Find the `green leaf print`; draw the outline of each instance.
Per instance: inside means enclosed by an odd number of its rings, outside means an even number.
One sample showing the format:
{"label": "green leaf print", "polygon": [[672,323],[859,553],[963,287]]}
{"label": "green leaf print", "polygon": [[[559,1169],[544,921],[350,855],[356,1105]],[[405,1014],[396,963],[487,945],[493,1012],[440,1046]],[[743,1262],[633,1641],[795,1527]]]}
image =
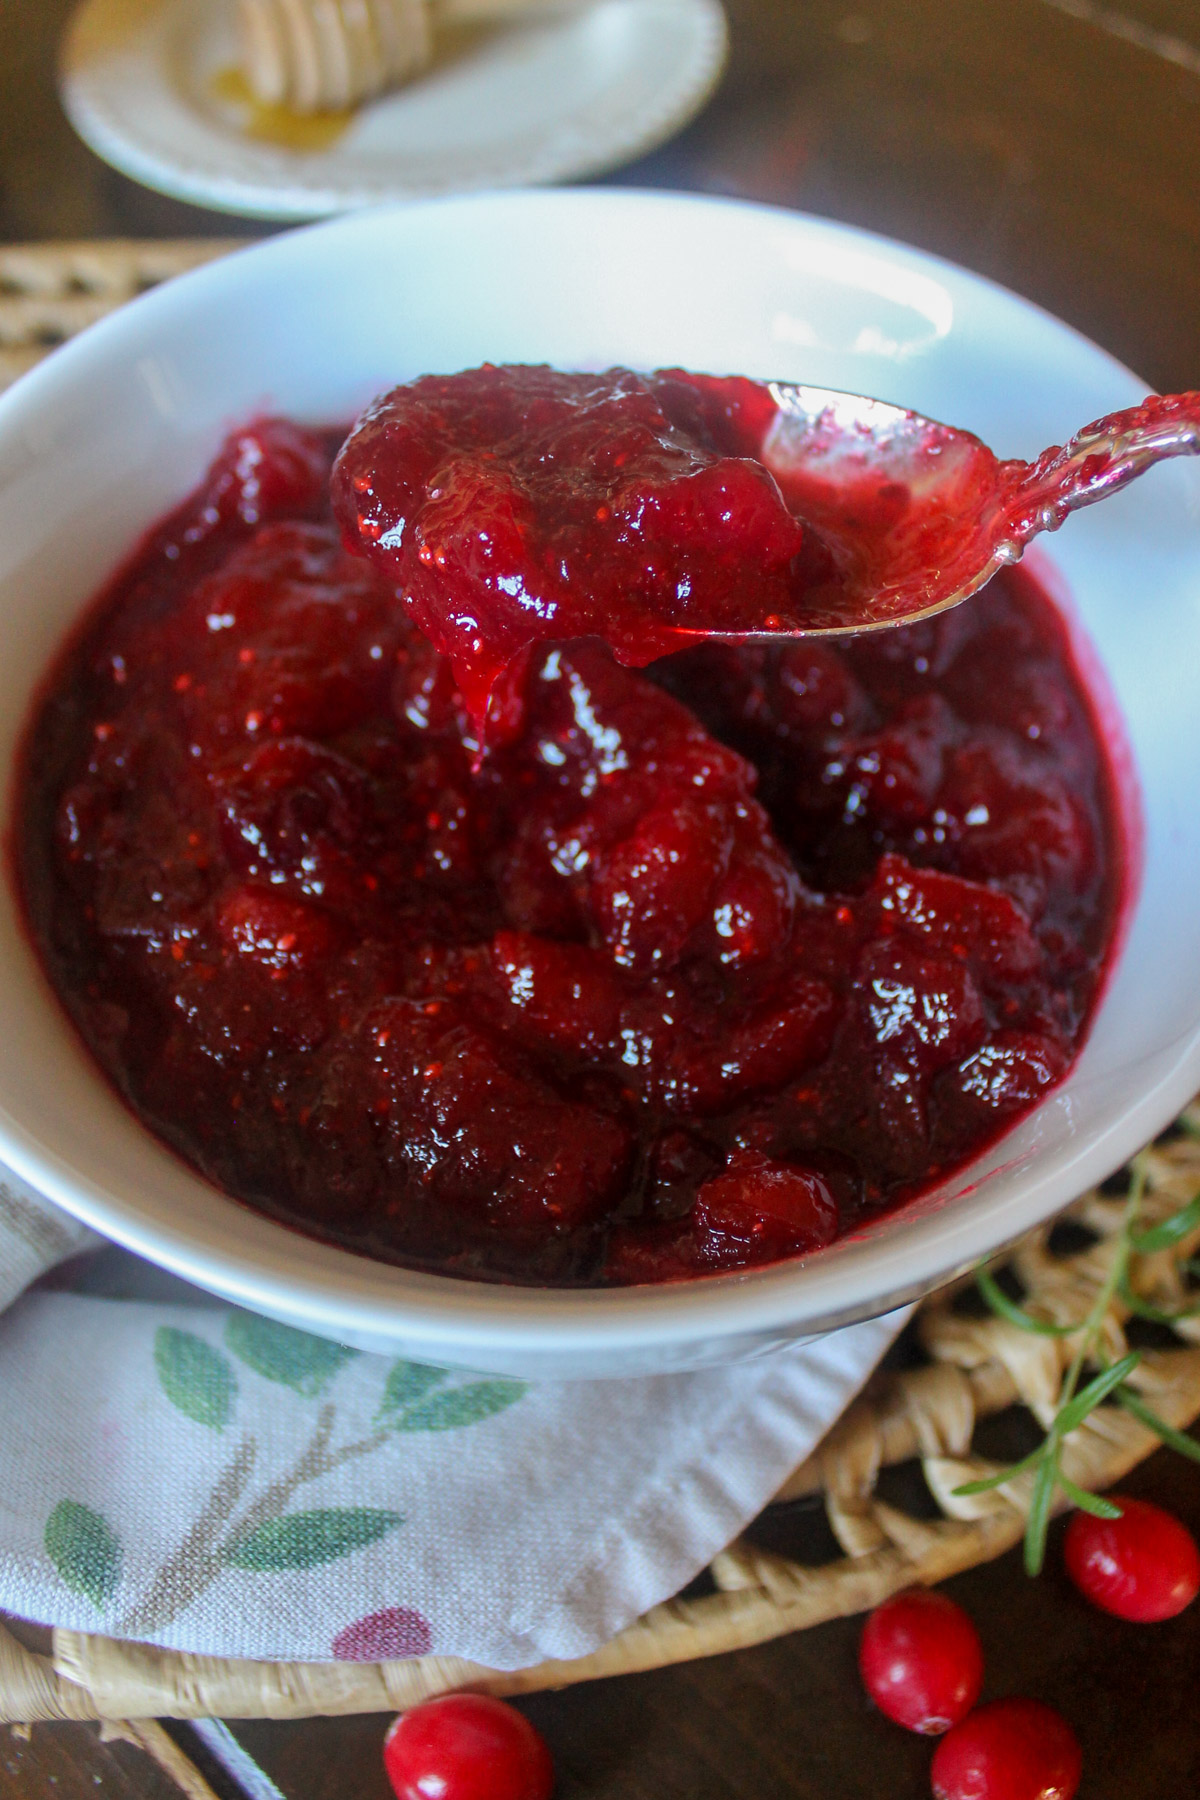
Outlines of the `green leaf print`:
{"label": "green leaf print", "polygon": [[230,1540],[223,1553],[225,1562],[246,1570],[273,1572],[305,1569],[349,1554],[374,1542],[404,1522],[400,1514],[385,1510],[368,1508],[336,1508],[301,1512],[272,1520]]}
{"label": "green leaf print", "polygon": [[80,1502],[64,1499],[58,1503],[47,1519],[44,1534],[45,1549],[65,1584],[89,1599],[100,1608],[115,1592],[120,1578],[121,1545],[114,1531],[102,1516]]}
{"label": "green leaf print", "polygon": [[159,1382],[168,1400],[180,1411],[200,1424],[220,1431],[229,1421],[237,1391],[237,1383],[232,1367],[223,1355],[198,1336],[172,1327],[160,1327],[155,1336],[154,1356]]}
{"label": "green leaf print", "polygon": [[389,1372],[380,1406],[376,1416],[376,1422],[384,1424],[395,1421],[396,1415],[423,1398],[430,1389],[447,1379],[448,1371],[430,1366],[406,1361],[397,1361]]}
{"label": "green leaf print", "polygon": [[320,1395],[341,1367],[357,1355],[357,1351],[249,1312],[237,1311],[229,1316],[224,1335],[226,1346],[240,1361],[267,1379],[286,1385],[302,1396],[311,1398]]}
{"label": "green leaf print", "polygon": [[475,1424],[504,1410],[520,1399],[527,1390],[527,1383],[510,1379],[494,1379],[476,1382],[439,1393],[405,1411],[397,1421],[397,1429],[406,1432],[451,1430]]}

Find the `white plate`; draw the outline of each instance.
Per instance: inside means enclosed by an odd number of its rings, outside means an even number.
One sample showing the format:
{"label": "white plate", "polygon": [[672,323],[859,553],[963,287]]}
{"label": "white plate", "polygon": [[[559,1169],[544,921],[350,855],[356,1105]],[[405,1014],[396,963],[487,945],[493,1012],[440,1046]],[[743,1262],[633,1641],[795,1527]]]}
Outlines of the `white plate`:
{"label": "white plate", "polygon": [[227,7],[212,0],[85,0],[72,21],[62,55],[61,95],[72,124],[96,153],[134,179],[185,201],[235,213],[286,220],[314,218],[390,200],[467,190],[557,181],[593,175],[641,155],[680,129],[708,98],[723,69],[728,34],[720,0],[601,0],[561,16],[458,34],[457,50],[417,81],[358,110],[342,135],[321,151],[302,152],[256,138],[246,128],[251,109],[223,97],[221,77],[237,64],[237,43]]}
{"label": "white plate", "polygon": [[[977,431],[1003,456],[1030,456],[1090,418],[1143,397],[1146,386],[1094,345],[1025,301],[947,263],[867,234],[783,211],[691,197],[588,190],[460,198],[355,215],[268,241],[164,285],[74,339],[0,397],[0,811],[11,793],[13,746],[41,675],[79,609],[146,527],[195,484],[229,424],[271,407],[313,420],[347,419],[377,390],[416,374],[496,361],[548,361],[566,367],[686,365],[865,391]],[[1125,941],[1081,1059],[1044,1105],[920,1204],[810,1258],[665,1288],[575,1292],[484,1286],[392,1268],[308,1240],[223,1196],[153,1139],[115,1098],[72,1033],[23,934],[8,884],[0,881],[0,1160],[110,1237],[204,1287],[350,1344],[511,1375],[620,1375],[734,1360],[898,1305],[1020,1234],[1113,1169],[1168,1121],[1200,1085],[1200,716],[1193,673],[1200,664],[1200,468],[1177,461],[1069,521],[1051,546],[1124,725],[1144,811],[1144,862]]]}

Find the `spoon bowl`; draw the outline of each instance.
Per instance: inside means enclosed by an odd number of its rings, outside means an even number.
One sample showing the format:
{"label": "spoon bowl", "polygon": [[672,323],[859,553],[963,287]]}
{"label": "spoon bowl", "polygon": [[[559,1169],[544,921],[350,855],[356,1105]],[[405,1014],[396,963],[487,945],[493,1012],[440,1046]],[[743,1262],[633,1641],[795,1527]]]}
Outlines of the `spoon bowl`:
{"label": "spoon bowl", "polygon": [[802,621],[736,635],[739,641],[787,636],[823,636],[883,629],[924,619],[962,602],[981,589],[1001,566],[1019,561],[1028,543],[1041,532],[1057,530],[1071,512],[1104,499],[1163,459],[1200,452],[1200,392],[1151,397],[1141,405],[1104,416],[1031,462],[998,459],[978,437],[907,410],[859,395],[811,386],[769,383],[776,414],[759,453],[793,509],[823,540],[833,563],[830,577],[805,590]]}

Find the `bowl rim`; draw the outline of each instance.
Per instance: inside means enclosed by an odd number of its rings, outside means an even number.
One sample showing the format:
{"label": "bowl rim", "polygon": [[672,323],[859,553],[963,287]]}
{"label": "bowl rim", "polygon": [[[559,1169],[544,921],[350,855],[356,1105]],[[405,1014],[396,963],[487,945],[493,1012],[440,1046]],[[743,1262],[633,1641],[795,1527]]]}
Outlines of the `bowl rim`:
{"label": "bowl rim", "polygon": [[[230,1197],[188,1169],[211,1203],[203,1219],[168,1225],[147,1216],[138,1201],[105,1188],[47,1148],[0,1102],[0,1155],[30,1185],[119,1244],[231,1300],[309,1324],[316,1331],[419,1338],[433,1353],[499,1345],[509,1352],[603,1353],[681,1348],[696,1340],[783,1333],[794,1340],[879,1314],[931,1290],[1015,1240],[1061,1205],[1110,1173],[1173,1119],[1200,1084],[1200,1019],[1148,1085],[1109,1123],[1031,1167],[1019,1190],[998,1196],[968,1185],[973,1164],[955,1173],[956,1196],[917,1217],[901,1208],[873,1234],[843,1239],[826,1251],[759,1269],[721,1273],[677,1283],[615,1289],[553,1289],[485,1283],[403,1269],[307,1238]],[[20,379],[0,400],[0,442],[53,393],[87,377],[88,367],[140,334],[147,322],[204,306],[205,295],[241,281],[247,257],[259,267],[303,253],[303,244],[401,226],[416,213],[512,208],[528,215],[559,210],[738,212],[845,247],[866,248],[1020,306],[1071,337],[1124,387],[1143,395],[1149,386],[1078,331],[994,281],[882,235],[789,209],[690,193],[599,187],[570,191],[536,188],[395,203],[326,220],[256,242],[167,282],[97,322]],[[230,1207],[240,1218],[236,1253],[225,1240]],[[1121,964],[1120,945],[1109,962],[1108,983]],[[1079,1061],[1046,1103],[1070,1086]],[[124,1105],[93,1065],[114,1106]],[[304,1264],[285,1250],[303,1245]],[[60,1005],[46,981],[48,1004]]]}

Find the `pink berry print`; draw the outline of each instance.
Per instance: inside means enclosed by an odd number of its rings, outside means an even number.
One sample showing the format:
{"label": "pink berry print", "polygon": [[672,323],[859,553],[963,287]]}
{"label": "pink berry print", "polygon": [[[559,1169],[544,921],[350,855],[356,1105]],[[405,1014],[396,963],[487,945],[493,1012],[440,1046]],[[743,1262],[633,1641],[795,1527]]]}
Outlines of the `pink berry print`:
{"label": "pink berry print", "polygon": [[421,1613],[411,1608],[399,1606],[384,1609],[365,1616],[342,1629],[334,1638],[331,1647],[334,1659],[351,1662],[371,1662],[425,1655],[431,1651],[433,1641],[431,1627]]}

